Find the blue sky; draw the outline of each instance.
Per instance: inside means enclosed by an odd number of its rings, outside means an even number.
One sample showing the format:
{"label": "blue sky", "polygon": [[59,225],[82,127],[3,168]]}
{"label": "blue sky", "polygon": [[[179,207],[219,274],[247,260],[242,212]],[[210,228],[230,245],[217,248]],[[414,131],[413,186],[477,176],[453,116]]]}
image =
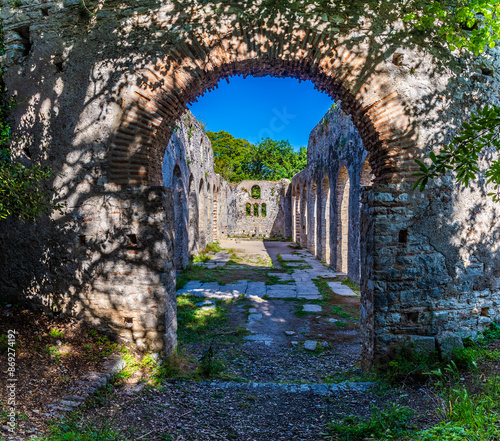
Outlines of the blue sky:
{"label": "blue sky", "polygon": [[198,103],[193,103],[189,106],[196,118],[206,123],[206,130],[215,131],[225,130],[238,138],[243,138],[253,143],[257,143],[261,138],[266,137],[279,140],[288,139],[295,148],[307,145],[309,133],[321,119],[333,102],[329,96],[314,89],[313,83],[309,81],[300,82],[294,78],[250,77],[234,76],[229,79],[229,85],[225,80],[219,81],[219,87],[199,98]]}

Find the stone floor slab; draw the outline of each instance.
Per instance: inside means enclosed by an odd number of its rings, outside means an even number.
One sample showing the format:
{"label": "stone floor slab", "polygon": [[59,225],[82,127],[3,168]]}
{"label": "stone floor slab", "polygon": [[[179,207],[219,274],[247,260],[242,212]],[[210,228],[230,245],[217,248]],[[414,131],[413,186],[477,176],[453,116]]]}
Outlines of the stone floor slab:
{"label": "stone floor slab", "polygon": [[292,275],[285,273],[268,273],[269,277],[270,276],[278,277],[280,281],[287,281],[292,280]]}
{"label": "stone floor slab", "polygon": [[250,315],[249,313],[248,320],[249,322],[253,321],[260,320],[262,319],[263,315],[259,313],[251,313]]}
{"label": "stone floor slab", "polygon": [[260,296],[260,297],[266,294],[267,289],[266,288],[265,282],[249,282],[246,290],[246,294],[249,295]]}
{"label": "stone floor slab", "polygon": [[223,292],[228,292],[237,291],[242,294],[246,293],[248,285],[248,281],[239,281],[239,282],[228,284],[221,286],[219,290]]}
{"label": "stone floor slab", "polygon": [[340,282],[327,282],[329,287],[331,288],[334,293],[343,296],[357,296],[357,295],[352,289],[345,285],[344,285]]}
{"label": "stone floor slab", "polygon": [[322,298],[322,296],[321,295],[309,294],[297,294],[297,298],[299,299],[312,300],[321,300]]}
{"label": "stone floor slab", "polygon": [[310,304],[306,304],[304,305],[303,306],[303,311],[306,312],[320,312],[322,311],[322,307],[320,305]]}
{"label": "stone floor slab", "polygon": [[267,297],[271,299],[279,299],[292,298],[296,298],[297,296],[296,292],[294,291],[288,291],[272,290],[268,290],[266,294]]}
{"label": "stone floor slab", "polygon": [[201,288],[206,289],[212,289],[218,291],[220,291],[221,286],[216,282],[208,282],[202,284]]}
{"label": "stone floor slab", "polygon": [[292,254],[282,254],[282,260],[286,262],[303,260],[305,258],[303,257],[298,255]]}
{"label": "stone floor slab", "polygon": [[190,289],[201,288],[202,284],[202,282],[200,281],[188,281],[190,282],[186,283],[183,289]]}

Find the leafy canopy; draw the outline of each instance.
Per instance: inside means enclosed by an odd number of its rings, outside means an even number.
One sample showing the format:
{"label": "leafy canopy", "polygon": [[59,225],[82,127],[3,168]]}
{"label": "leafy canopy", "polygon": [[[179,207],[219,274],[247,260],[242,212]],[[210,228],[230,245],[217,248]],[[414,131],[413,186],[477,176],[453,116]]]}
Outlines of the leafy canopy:
{"label": "leafy canopy", "polygon": [[[478,161],[483,150],[487,148],[493,148],[500,152],[500,106],[491,106],[487,105],[471,118],[470,121],[463,123],[461,132],[455,137],[451,143],[443,148],[437,155],[432,152],[428,155],[432,162],[430,166],[426,166],[424,162],[417,159],[420,171],[414,175],[418,177],[413,189],[418,187],[420,191],[424,190],[429,180],[444,174],[449,170],[456,172],[456,181],[460,184],[468,186],[471,180],[475,180],[479,171]],[[495,160],[486,172],[487,182],[494,184],[494,192],[488,194],[496,201],[500,201],[500,160]]]}
{"label": "leafy canopy", "polygon": [[303,146],[298,152],[294,150],[289,141],[276,141],[268,138],[264,139],[258,144],[254,145],[243,139],[237,139],[227,132],[221,131],[217,132],[206,132],[211,141],[214,154],[214,167],[216,172],[229,182],[240,182],[244,180],[271,180],[276,181],[284,178],[289,179],[307,166],[307,149]]}
{"label": "leafy canopy", "polygon": [[[461,49],[471,52],[477,55],[487,48],[493,48],[500,39],[500,0],[481,0],[459,1],[454,0],[450,2],[436,1],[427,4],[422,11],[409,13],[405,19],[415,24],[418,29],[424,30],[437,27],[437,37],[444,37],[450,50]],[[486,105],[463,124],[457,136],[436,155],[432,151],[429,156],[432,165],[428,166],[422,161],[416,160],[420,170],[415,175],[418,179],[413,187],[423,191],[430,180],[442,175],[451,170],[457,174],[455,178],[458,183],[467,187],[476,178],[479,171],[478,162],[483,150],[490,148],[500,152],[500,106]],[[496,201],[500,201],[500,159],[491,163],[486,173],[487,183],[492,183],[495,191],[488,194]]]}

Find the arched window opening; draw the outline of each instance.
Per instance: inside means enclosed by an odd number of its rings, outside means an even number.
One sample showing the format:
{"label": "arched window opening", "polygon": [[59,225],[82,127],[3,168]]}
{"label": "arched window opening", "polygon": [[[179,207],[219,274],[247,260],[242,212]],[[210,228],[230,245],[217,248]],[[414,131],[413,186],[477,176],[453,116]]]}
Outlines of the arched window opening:
{"label": "arched window opening", "polygon": [[263,203],[261,206],[261,215],[262,217],[266,217],[267,215],[267,207],[266,203]]}
{"label": "arched window opening", "polygon": [[259,215],[259,204],[254,204],[253,207],[253,215],[256,217],[260,216]]}
{"label": "arched window opening", "polygon": [[261,190],[260,186],[256,185],[251,188],[251,197],[254,199],[260,199],[261,197]]}
{"label": "arched window opening", "polygon": [[250,216],[252,215],[251,210],[251,205],[252,204],[248,203],[246,205],[246,216]]}

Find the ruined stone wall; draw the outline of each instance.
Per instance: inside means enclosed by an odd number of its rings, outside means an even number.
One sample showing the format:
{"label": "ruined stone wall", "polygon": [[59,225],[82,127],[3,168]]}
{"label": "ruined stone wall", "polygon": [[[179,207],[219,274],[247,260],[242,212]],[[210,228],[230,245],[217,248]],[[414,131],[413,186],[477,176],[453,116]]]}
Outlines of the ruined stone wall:
{"label": "ruined stone wall", "polygon": [[174,192],[174,203],[173,208],[175,220],[174,237],[174,248],[175,264],[178,269],[186,267],[189,262],[189,258],[205,248],[207,244],[219,239],[221,224],[221,210],[225,205],[224,193],[220,191],[221,185],[225,184],[221,177],[214,172],[213,152],[209,138],[205,134],[202,124],[188,110],[177,122],[172,136],[167,147],[162,166],[163,185]]}
{"label": "ruined stone wall", "polygon": [[[313,80],[318,89],[341,101],[344,111],[350,115],[370,156],[370,165],[375,178],[364,209],[373,236],[366,242],[370,255],[366,257],[368,280],[363,281],[365,360],[385,359],[407,340],[433,342],[445,332],[478,332],[499,315],[498,299],[500,258],[496,244],[500,225],[500,208],[485,195],[492,189],[481,179],[467,190],[456,186],[448,178],[435,182],[422,194],[412,189],[418,159],[448,142],[459,126],[477,107],[489,102],[499,104],[499,48],[494,48],[475,58],[462,52],[450,53],[440,42],[436,44],[394,19],[394,3],[381,1],[374,12],[367,2],[350,1],[347,9],[324,16],[311,11],[299,14],[291,9],[267,19],[260,2],[236,2],[225,10],[211,2],[160,0],[85,1],[94,14],[89,16],[76,0],[41,2],[3,0],[1,15],[6,45],[2,63],[7,90],[21,101],[12,114],[16,157],[47,162],[58,174],[53,183],[57,200],[68,204],[62,215],[54,214],[26,227],[7,221],[1,225],[4,251],[0,277],[2,291],[50,296],[63,292],[76,298],[99,277],[74,250],[83,221],[81,215],[88,200],[106,193],[107,184],[117,185],[116,193],[163,185],[162,162],[177,120],[185,113],[187,104],[231,74],[287,76]],[[293,206],[316,213],[298,227],[306,233],[318,219],[319,196],[308,198],[314,186],[299,189],[306,196]],[[109,225],[101,230],[103,241],[126,264],[127,246]],[[131,230],[134,206],[148,204],[147,190],[138,190],[146,199],[135,196],[122,206],[123,230]],[[203,225],[208,224],[208,212],[219,212],[209,200],[203,208]],[[179,189],[185,177],[179,164],[175,182]],[[155,255],[155,245],[149,242],[144,254]],[[136,284],[134,271],[122,286]],[[207,195],[215,190],[205,182]],[[184,211],[173,217],[182,222]],[[147,296],[148,290],[138,287],[137,291]],[[196,192],[191,192],[194,212]],[[316,192],[322,186],[316,178]],[[182,190],[175,195],[182,202]],[[71,295],[71,285],[79,292]]]}
{"label": "ruined stone wall", "polygon": [[[289,187],[290,181],[284,179],[278,182],[246,180],[236,185],[230,185],[227,199],[228,215],[227,228],[224,232],[226,237],[286,238],[290,237],[291,222],[290,211],[290,198]],[[253,194],[252,189],[258,192]]]}
{"label": "ruined stone wall", "polygon": [[301,234],[298,228],[294,239],[333,268],[347,273],[350,278],[359,284],[360,278],[360,198],[361,182],[370,185],[373,176],[368,161],[368,152],[364,149],[362,140],[350,117],[344,114],[341,109],[341,103],[336,103],[310,133],[308,147],[308,167],[292,179],[293,196],[297,205],[304,205],[304,210],[295,210],[295,216],[299,216],[293,223],[307,225]]}
{"label": "ruined stone wall", "polygon": [[2,295],[23,302],[29,302],[33,307],[47,309],[51,312],[84,319],[96,328],[135,346],[140,350],[169,351],[176,346],[175,270],[173,263],[172,235],[173,223],[173,199],[171,190],[160,187],[141,187],[125,189],[107,183],[101,191],[90,191],[91,185],[83,181],[62,213],[55,213],[52,218],[53,228],[47,228],[45,218],[32,225],[17,223],[10,219],[2,222],[0,240],[5,251],[0,258]]}

